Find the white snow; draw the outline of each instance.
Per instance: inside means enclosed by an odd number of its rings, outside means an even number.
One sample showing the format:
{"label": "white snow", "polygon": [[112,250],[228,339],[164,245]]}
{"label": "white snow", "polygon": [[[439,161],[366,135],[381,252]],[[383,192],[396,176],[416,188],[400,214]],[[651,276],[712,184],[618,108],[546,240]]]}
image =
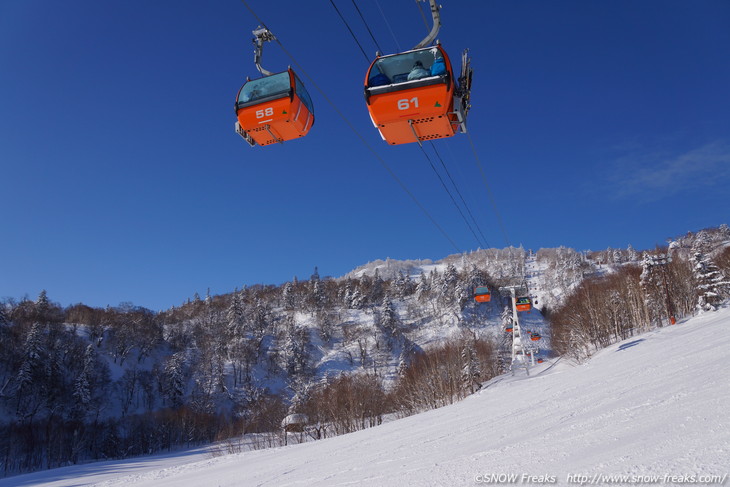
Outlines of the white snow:
{"label": "white snow", "polygon": [[119,485],[152,486],[294,486],[370,485],[374,486],[479,485],[516,476],[514,483],[522,485],[591,483],[621,485],[648,483],[667,485],[698,483],[721,485],[730,470],[730,375],[730,307],[620,342],[597,353],[588,363],[580,365],[559,359],[533,368],[530,375],[498,376],[476,394],[456,404],[344,436],[280,448],[213,457],[205,449],[116,462],[93,463],[1,479],[0,487],[40,485],[51,486]]}

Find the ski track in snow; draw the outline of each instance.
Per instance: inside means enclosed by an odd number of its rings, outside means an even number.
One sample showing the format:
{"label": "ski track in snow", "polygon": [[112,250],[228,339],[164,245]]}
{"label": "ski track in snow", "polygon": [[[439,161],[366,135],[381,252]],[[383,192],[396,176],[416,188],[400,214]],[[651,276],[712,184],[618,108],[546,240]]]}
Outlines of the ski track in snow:
{"label": "ski track in snow", "polygon": [[212,457],[206,449],[113,462],[94,463],[0,479],[0,487],[13,486],[167,486],[324,486],[370,485],[374,486],[479,485],[477,475],[543,475],[555,477],[557,485],[568,485],[568,475],[626,474],[631,475],[727,475],[730,468],[730,379],[726,371],[730,352],[730,307],[623,341],[598,352],[588,363],[579,365],[563,359],[535,366],[527,378],[522,371],[493,379],[479,392],[456,404],[339,437],[280,448]]}

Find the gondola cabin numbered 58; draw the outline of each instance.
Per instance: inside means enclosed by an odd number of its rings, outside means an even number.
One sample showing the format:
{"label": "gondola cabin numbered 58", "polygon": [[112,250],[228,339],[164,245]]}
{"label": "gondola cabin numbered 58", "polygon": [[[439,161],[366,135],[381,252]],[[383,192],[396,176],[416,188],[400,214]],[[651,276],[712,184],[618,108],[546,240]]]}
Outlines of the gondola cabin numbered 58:
{"label": "gondola cabin numbered 58", "polygon": [[292,70],[286,71],[246,82],[239,91],[236,103],[237,124],[236,131],[252,146],[257,144],[263,146],[306,136],[314,122],[313,108],[311,99],[303,84]]}

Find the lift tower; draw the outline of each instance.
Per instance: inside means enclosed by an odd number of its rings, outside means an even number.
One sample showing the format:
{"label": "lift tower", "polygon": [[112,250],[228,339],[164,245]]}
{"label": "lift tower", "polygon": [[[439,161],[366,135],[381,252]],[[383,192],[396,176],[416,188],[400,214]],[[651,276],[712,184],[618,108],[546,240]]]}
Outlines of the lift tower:
{"label": "lift tower", "polygon": [[[529,377],[529,367],[527,353],[525,345],[523,344],[516,303],[517,294],[526,295],[527,291],[525,284],[505,286],[499,288],[501,294],[511,299],[512,313],[512,337],[511,370],[514,375],[515,366],[524,365],[527,374]],[[530,355],[534,362],[534,354],[530,354]]]}

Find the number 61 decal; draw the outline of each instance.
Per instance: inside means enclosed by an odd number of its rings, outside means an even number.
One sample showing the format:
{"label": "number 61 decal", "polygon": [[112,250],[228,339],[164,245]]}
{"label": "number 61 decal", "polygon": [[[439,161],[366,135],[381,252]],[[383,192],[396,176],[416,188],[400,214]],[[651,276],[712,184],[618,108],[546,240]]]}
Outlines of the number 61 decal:
{"label": "number 61 decal", "polygon": [[274,112],[273,108],[272,107],[268,107],[268,108],[256,111],[256,118],[263,118],[266,116],[273,116]]}
{"label": "number 61 decal", "polygon": [[405,110],[410,109],[412,105],[415,109],[419,107],[418,97],[415,97],[411,99],[401,99],[397,101],[397,106],[398,110]]}

